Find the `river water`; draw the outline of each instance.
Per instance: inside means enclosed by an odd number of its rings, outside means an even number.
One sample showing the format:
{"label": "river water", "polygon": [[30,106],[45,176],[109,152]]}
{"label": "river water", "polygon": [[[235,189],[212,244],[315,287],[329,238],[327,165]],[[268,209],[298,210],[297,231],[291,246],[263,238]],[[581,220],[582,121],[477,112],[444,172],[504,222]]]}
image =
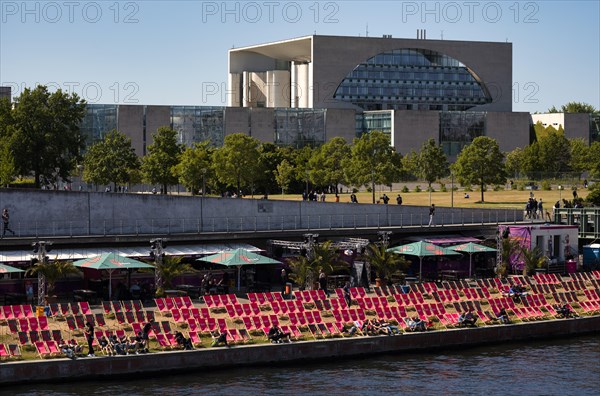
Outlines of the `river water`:
{"label": "river water", "polygon": [[600,335],[539,342],[523,342],[433,353],[403,354],[281,366],[223,370],[122,381],[83,382],[71,384],[30,385],[0,389],[0,394],[21,395],[100,395],[111,396],[134,395],[146,396],[151,395],[234,395],[345,395],[498,395],[600,395]]}

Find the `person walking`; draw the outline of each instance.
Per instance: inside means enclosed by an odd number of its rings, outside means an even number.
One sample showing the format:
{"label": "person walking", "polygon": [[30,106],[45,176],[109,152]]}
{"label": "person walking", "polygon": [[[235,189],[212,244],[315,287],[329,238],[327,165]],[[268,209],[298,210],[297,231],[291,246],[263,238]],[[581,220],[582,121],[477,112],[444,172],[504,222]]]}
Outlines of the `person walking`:
{"label": "person walking", "polygon": [[7,231],[11,232],[13,236],[16,233],[11,229],[9,224],[10,218],[9,212],[7,208],[4,208],[2,214],[3,230],[2,237],[4,237]]}
{"label": "person walking", "polygon": [[94,327],[91,322],[88,321],[85,325],[84,333],[88,344],[88,357],[95,357],[93,345],[94,335]]}
{"label": "person walking", "polygon": [[428,226],[430,227],[435,225],[434,222],[435,206],[436,205],[432,203],[429,209],[429,222]]}

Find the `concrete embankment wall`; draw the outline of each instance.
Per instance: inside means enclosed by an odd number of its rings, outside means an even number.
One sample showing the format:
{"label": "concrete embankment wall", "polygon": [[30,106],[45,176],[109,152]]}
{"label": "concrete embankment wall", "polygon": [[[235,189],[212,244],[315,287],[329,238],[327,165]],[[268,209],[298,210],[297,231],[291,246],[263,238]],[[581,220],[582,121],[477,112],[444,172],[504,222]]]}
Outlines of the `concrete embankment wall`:
{"label": "concrete embankment wall", "polygon": [[[209,198],[169,195],[102,193],[64,191],[0,189],[0,207],[9,209],[11,216],[11,228],[20,236],[120,235],[255,231],[376,227],[423,225],[429,223],[428,208],[423,206],[373,205],[327,202],[282,201],[274,200]],[[447,208],[437,208],[435,217],[437,224],[473,224],[521,221],[524,214],[519,210]]]}
{"label": "concrete embankment wall", "polygon": [[513,341],[572,336],[593,333],[600,334],[600,316],[584,318],[535,322],[507,325],[489,326],[473,329],[458,329],[420,333],[410,333],[399,336],[358,337],[272,345],[272,344],[237,346],[230,348],[215,348],[176,352],[165,352],[160,354],[87,358],[75,360],[63,359],[7,363],[0,364],[0,384],[21,384],[38,382],[86,380],[107,377],[114,379],[121,377],[131,378],[132,373],[138,378],[144,375],[187,372],[200,370],[204,373],[211,369],[262,365],[266,364],[299,362],[322,359],[429,350],[439,350],[447,348],[463,348],[473,346]]}

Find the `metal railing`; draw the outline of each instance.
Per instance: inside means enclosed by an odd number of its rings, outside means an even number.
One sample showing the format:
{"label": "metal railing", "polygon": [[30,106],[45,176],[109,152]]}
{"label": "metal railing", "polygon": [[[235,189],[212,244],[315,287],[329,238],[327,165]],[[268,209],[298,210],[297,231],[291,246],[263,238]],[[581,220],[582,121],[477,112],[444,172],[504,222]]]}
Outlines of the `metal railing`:
{"label": "metal railing", "polygon": [[558,224],[573,225],[577,225],[579,228],[579,238],[595,239],[600,237],[600,208],[596,207],[591,208],[564,208],[554,209],[554,222]]}
{"label": "metal railing", "polygon": [[[88,236],[151,235],[166,235],[212,233],[287,231],[334,230],[365,229],[377,229],[411,227],[423,228],[428,227],[429,217],[426,213],[378,214],[327,214],[300,216],[296,215],[280,216],[274,215],[192,218],[116,220],[81,221],[73,220],[27,223],[12,223],[17,237],[65,237]],[[499,210],[439,211],[434,218],[435,227],[458,225],[485,225],[505,223],[519,223],[524,221],[522,211],[516,210]]]}

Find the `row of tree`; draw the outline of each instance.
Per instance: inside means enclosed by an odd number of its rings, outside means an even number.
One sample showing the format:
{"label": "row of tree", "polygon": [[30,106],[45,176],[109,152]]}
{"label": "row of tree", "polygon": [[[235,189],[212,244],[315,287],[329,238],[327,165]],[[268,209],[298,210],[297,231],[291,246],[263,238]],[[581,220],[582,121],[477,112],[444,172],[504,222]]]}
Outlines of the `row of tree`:
{"label": "row of tree", "polygon": [[[43,85],[31,90],[25,89],[13,106],[6,100],[0,101],[0,183],[6,185],[18,175],[33,175],[36,187],[67,180],[83,166],[83,180],[98,185],[123,185],[144,182],[161,186],[165,193],[172,185],[181,184],[193,192],[234,190],[249,193],[299,192],[311,189],[337,193],[340,185],[371,188],[375,203],[375,185],[388,185],[402,180],[417,179],[425,180],[430,185],[451,173],[462,185],[480,185],[482,201],[486,185],[505,183],[507,175],[524,174],[532,177],[540,172],[554,176],[570,171],[579,173],[589,171],[594,176],[600,176],[600,142],[595,142],[590,148],[582,139],[567,139],[562,131],[535,125],[532,144],[512,151],[505,156],[499,149],[497,142],[487,137],[479,137],[462,150],[451,168],[441,147],[432,138],[425,142],[419,152],[412,151],[404,157],[391,146],[389,136],[380,132],[365,133],[350,144],[338,136],[318,147],[290,148],[262,142],[240,133],[226,136],[222,147],[215,148],[204,142],[188,147],[178,144],[178,132],[163,126],[156,131],[144,157],[137,156],[128,137],[119,131],[109,131],[100,142],[87,147],[78,129],[85,114],[85,103],[74,94],[66,94],[59,90],[51,94]],[[583,104],[571,103],[569,108],[580,109]]]}

